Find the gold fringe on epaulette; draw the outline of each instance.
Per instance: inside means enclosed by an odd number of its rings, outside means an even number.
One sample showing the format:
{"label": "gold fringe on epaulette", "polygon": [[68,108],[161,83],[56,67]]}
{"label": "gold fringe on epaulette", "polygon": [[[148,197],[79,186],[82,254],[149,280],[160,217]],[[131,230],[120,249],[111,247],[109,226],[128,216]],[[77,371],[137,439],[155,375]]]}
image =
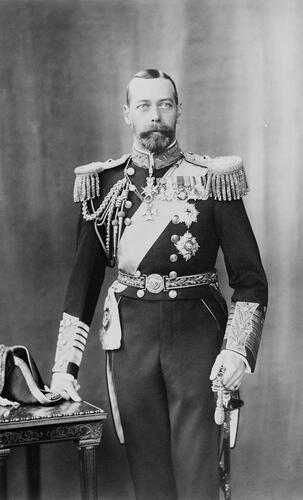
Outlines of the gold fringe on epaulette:
{"label": "gold fringe on epaulette", "polygon": [[248,193],[249,189],[246,174],[243,166],[239,167],[233,172],[225,173],[221,172],[215,172],[209,171],[208,176],[207,189],[211,196],[213,196],[215,200],[226,201],[237,200],[241,198]]}
{"label": "gold fringe on epaulette", "polygon": [[74,192],[73,196],[75,202],[81,202],[86,201],[100,195],[100,186],[99,177],[98,173],[91,173],[89,174],[77,174],[76,177],[74,187]]}

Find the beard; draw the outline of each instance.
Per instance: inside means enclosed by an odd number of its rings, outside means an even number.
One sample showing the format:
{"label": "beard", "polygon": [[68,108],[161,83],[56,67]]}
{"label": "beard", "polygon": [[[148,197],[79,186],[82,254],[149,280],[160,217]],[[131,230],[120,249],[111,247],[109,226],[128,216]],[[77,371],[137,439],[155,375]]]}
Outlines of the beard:
{"label": "beard", "polygon": [[175,128],[170,127],[166,125],[154,125],[147,130],[140,133],[139,135],[139,139],[141,143],[146,149],[152,153],[158,154],[164,151],[171,143],[175,137]]}

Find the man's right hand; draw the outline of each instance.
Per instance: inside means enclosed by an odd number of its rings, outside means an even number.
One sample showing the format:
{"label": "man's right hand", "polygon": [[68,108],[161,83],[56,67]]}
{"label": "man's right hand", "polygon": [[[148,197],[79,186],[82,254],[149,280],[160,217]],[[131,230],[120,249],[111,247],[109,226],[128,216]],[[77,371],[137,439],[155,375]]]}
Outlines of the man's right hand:
{"label": "man's right hand", "polygon": [[78,384],[76,380],[71,374],[55,372],[53,375],[51,383],[50,391],[54,393],[60,394],[64,399],[68,400],[72,400],[77,402],[81,401],[81,397],[79,395],[77,391],[80,389],[80,385]]}

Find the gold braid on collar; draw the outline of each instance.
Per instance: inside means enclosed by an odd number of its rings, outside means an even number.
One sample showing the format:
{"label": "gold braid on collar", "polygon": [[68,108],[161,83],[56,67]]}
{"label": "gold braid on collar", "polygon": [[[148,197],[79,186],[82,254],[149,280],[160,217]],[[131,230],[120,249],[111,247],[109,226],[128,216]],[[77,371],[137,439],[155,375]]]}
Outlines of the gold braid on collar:
{"label": "gold braid on collar", "polygon": [[134,145],[132,152],[132,160],[135,165],[142,168],[149,169],[152,161],[153,169],[157,170],[171,165],[177,162],[182,156],[182,152],[180,147],[176,139],[171,145],[162,152],[158,154],[149,153],[145,151],[137,149]]}

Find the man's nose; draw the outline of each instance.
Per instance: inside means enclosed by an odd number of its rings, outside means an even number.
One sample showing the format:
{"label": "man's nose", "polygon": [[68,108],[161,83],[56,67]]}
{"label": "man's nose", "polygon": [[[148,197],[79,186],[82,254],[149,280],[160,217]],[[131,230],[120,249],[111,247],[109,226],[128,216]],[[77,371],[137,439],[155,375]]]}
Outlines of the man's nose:
{"label": "man's nose", "polygon": [[158,122],[162,119],[161,118],[160,112],[157,106],[156,105],[151,107],[151,114],[150,118],[152,122]]}

